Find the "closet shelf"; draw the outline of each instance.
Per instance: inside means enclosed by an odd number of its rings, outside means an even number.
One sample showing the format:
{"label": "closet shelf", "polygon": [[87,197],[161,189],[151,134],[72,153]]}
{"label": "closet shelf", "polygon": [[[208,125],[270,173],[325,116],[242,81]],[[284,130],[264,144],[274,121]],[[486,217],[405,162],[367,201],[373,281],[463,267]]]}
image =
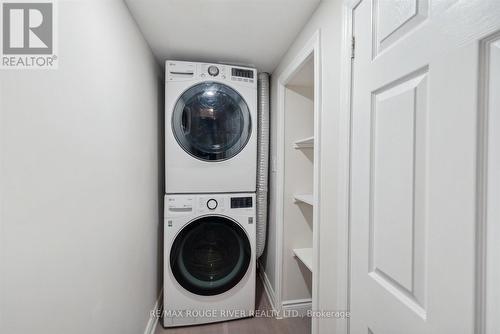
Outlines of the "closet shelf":
{"label": "closet shelf", "polygon": [[314,146],[314,136],[303,139],[297,140],[294,144],[294,148],[297,149],[313,148]]}
{"label": "closet shelf", "polygon": [[313,264],[312,258],[313,260],[312,248],[301,248],[299,249],[293,249],[294,256],[298,258],[312,273],[312,262]]}
{"label": "closet shelf", "polygon": [[312,194],[295,194],[294,197],[295,202],[302,202],[310,205],[313,206],[314,200],[314,198]]}

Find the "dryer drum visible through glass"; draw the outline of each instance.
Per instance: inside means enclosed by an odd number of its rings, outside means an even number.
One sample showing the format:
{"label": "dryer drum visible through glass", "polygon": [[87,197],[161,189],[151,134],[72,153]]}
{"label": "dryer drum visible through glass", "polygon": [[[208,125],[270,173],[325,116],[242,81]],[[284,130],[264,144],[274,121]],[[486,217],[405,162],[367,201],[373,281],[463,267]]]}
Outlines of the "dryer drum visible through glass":
{"label": "dryer drum visible through glass", "polygon": [[218,161],[230,159],[238,154],[246,146],[251,134],[251,120],[249,108],[241,95],[232,88],[224,84],[213,82],[204,82],[195,85],[186,90],[180,97],[175,104],[172,116],[172,130],[177,141],[184,150],[195,158],[206,161]]}
{"label": "dryer drum visible through glass", "polygon": [[251,247],[247,235],[239,224],[228,218],[221,216],[204,216],[193,221],[182,229],[173,242],[170,254],[170,262],[172,273],[179,284],[188,291],[198,295],[210,296],[220,294],[229,290],[239,283],[248,270],[251,259]]}

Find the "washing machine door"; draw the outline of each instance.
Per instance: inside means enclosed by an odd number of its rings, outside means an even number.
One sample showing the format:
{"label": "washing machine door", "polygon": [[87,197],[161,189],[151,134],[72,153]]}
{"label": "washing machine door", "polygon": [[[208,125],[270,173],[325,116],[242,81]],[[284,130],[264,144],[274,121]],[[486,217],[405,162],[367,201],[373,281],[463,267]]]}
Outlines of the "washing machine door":
{"label": "washing machine door", "polygon": [[229,159],[238,154],[246,146],[251,134],[251,118],[249,109],[245,101],[237,91],[226,85],[214,82],[204,82],[193,86],[183,93],[174,106],[172,117],[172,129],[175,137],[180,146],[188,153],[195,158],[206,161],[219,161]]}
{"label": "washing machine door", "polygon": [[182,229],[173,242],[170,255],[170,264],[173,275],[179,284],[189,292],[199,295],[208,296],[220,294],[233,288],[244,276],[248,270],[251,259],[251,247],[247,235],[240,225],[228,218],[220,216],[205,216],[190,223]]}

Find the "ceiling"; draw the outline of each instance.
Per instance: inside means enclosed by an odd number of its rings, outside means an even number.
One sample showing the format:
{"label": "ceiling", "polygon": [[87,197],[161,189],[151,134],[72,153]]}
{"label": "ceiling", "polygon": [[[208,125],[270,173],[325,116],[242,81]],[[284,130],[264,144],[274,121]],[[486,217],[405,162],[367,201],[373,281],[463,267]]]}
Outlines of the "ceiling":
{"label": "ceiling", "polygon": [[260,71],[272,72],[318,5],[321,0],[125,0],[131,12],[158,60],[163,64],[166,59],[225,63],[255,66]]}

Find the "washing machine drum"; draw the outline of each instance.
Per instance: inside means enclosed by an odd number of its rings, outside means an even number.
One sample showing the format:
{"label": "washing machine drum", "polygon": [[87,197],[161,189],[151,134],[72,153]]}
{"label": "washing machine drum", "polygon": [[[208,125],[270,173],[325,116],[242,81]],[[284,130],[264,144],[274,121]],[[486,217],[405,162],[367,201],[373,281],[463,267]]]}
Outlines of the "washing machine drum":
{"label": "washing machine drum", "polygon": [[249,108],[244,100],[237,91],[226,85],[213,82],[205,82],[193,86],[183,93],[174,106],[172,117],[172,129],[175,137],[180,146],[188,153],[195,158],[206,161],[218,161],[230,159],[236,155],[245,147],[251,134],[251,118]]}
{"label": "washing machine drum", "polygon": [[194,221],[181,230],[175,239],[171,249],[170,258],[171,271],[179,284],[187,290],[195,294],[207,296],[220,294],[233,288],[246,275],[251,259],[251,247],[245,232],[237,223],[227,218],[219,216],[205,216]]}

